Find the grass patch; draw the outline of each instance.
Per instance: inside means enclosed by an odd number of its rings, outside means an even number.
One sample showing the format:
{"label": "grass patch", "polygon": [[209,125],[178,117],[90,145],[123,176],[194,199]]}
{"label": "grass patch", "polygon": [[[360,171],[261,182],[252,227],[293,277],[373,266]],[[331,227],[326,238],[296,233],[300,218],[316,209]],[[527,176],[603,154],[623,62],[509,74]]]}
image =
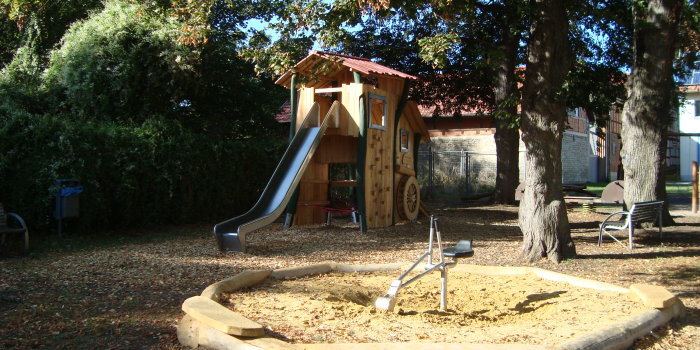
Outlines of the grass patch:
{"label": "grass patch", "polygon": [[[671,183],[667,183],[666,188],[667,194],[691,195],[692,191],[692,186],[690,183],[676,182]],[[590,182],[586,184],[586,190],[595,193],[599,197],[600,197],[605,187],[608,183],[594,183]]]}
{"label": "grass patch", "polygon": [[668,194],[677,194],[686,195],[690,196],[692,193],[692,184],[690,183],[679,183],[675,182],[677,183],[671,183],[666,185],[666,190]]}
{"label": "grass patch", "polygon": [[586,190],[594,193],[599,197],[600,197],[603,191],[603,190],[608,183],[594,183],[588,182],[590,183],[586,183]]}

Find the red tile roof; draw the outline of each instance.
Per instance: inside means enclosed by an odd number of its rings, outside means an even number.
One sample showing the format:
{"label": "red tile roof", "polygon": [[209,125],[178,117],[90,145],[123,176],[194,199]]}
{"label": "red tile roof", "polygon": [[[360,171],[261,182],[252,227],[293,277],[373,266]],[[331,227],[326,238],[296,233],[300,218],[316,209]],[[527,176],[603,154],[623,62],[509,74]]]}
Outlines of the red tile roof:
{"label": "red tile roof", "polygon": [[335,71],[330,74],[325,75],[331,76],[343,68],[347,68],[351,71],[355,71],[367,75],[374,75],[393,76],[406,79],[417,79],[416,77],[393,69],[371,61],[369,59],[314,50],[310,52],[308,56],[296,64],[293,68],[282,75],[276,82],[277,84],[289,87],[292,73],[320,73],[318,72],[310,72],[319,68],[318,62],[325,61],[338,64]]}
{"label": "red tile roof", "polygon": [[[465,105],[460,107],[459,114],[464,117],[473,116],[477,116],[490,115],[490,111],[483,108],[476,107]],[[423,104],[418,106],[421,116],[426,117],[431,117],[435,116],[435,113],[438,108],[438,104],[442,101],[437,101],[433,104],[427,105]],[[454,113],[445,116],[443,112],[442,114],[437,115],[440,117],[450,117],[454,116]],[[445,106],[439,106],[441,111]]]}
{"label": "red tile roof", "polygon": [[373,74],[395,76],[410,79],[417,79],[417,77],[404,73],[382,65],[371,61],[370,59],[346,55],[317,51],[311,51],[310,56],[315,54],[327,59],[339,59],[343,66],[350,68],[352,70],[367,74]]}
{"label": "red tile roof", "polygon": [[289,123],[291,118],[291,105],[289,101],[285,101],[283,105],[281,105],[279,110],[277,114],[275,116],[276,121],[279,123]]}

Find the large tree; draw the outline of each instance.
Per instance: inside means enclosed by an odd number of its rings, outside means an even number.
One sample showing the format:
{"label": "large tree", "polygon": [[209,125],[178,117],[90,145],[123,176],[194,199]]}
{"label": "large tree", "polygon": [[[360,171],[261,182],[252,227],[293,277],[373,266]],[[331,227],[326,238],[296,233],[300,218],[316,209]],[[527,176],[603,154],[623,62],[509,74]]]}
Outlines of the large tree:
{"label": "large tree", "polygon": [[[632,7],[634,18],[633,48],[634,52],[632,70],[628,83],[628,98],[625,102],[622,119],[622,137],[623,141],[622,156],[625,178],[624,201],[629,205],[636,202],[666,199],[665,180],[668,127],[673,120],[673,110],[677,105],[673,102],[675,95],[674,70],[673,66],[677,44],[679,22],[683,0],[650,0],[646,1],[633,2]],[[664,218],[665,224],[673,222],[666,209]]]}
{"label": "large tree", "polygon": [[519,121],[517,114],[517,106],[520,99],[516,77],[516,68],[519,63],[518,58],[518,52],[522,35],[523,24],[522,15],[524,7],[520,0],[505,1],[501,4],[494,2],[491,13],[496,14],[498,32],[495,49],[491,58],[495,67],[494,78],[494,103],[496,107],[494,114],[495,133],[494,135],[497,153],[496,183],[494,197],[494,202],[502,204],[513,204],[515,200],[515,191],[519,183],[519,146],[520,142]]}
{"label": "large tree", "polygon": [[561,153],[562,136],[565,128],[566,108],[561,95],[562,88],[572,60],[568,39],[568,23],[564,0],[536,0],[532,2],[532,21],[529,40],[525,80],[523,88],[521,128],[526,149],[526,170],[525,190],[519,208],[519,224],[523,234],[522,257],[532,262],[546,257],[555,262],[576,256],[576,252],[570,231],[565,204],[563,199]]}

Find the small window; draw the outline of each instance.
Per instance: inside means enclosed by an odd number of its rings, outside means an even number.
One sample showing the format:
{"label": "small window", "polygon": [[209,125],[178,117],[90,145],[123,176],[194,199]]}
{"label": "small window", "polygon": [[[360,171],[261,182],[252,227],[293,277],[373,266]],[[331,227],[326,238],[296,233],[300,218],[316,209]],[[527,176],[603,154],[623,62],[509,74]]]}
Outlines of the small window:
{"label": "small window", "polygon": [[695,116],[696,118],[700,118],[700,100],[696,100],[695,103]]}
{"label": "small window", "polygon": [[370,123],[369,127],[375,129],[386,130],[386,118],[387,110],[386,97],[370,93],[369,94],[369,107]]}
{"label": "small window", "polygon": [[409,130],[401,129],[400,132],[400,152],[409,152],[410,132]]}

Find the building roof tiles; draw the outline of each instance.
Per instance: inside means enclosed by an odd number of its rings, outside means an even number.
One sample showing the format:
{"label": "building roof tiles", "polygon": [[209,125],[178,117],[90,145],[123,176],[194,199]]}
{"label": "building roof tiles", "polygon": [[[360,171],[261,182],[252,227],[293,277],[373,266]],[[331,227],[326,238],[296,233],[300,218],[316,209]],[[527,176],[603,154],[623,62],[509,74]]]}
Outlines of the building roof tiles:
{"label": "building roof tiles", "polygon": [[306,73],[317,72],[319,66],[325,63],[330,64],[325,68],[328,70],[324,76],[320,76],[321,80],[325,77],[332,76],[343,68],[347,68],[351,71],[357,72],[368,75],[392,76],[405,79],[417,79],[416,77],[396,70],[374,62],[369,59],[314,50],[310,52],[308,56],[296,64],[292,69],[281,76],[276,82],[277,84],[289,87],[291,82],[291,77],[293,73]]}

